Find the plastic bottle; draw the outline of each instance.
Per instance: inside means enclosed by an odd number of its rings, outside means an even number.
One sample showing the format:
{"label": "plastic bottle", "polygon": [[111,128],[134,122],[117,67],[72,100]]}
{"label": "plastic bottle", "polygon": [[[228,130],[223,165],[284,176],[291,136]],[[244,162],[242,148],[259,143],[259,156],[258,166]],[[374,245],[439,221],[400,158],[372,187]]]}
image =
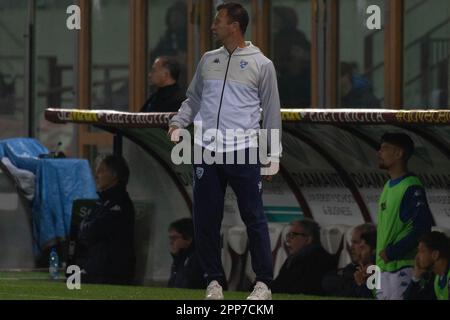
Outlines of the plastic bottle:
{"label": "plastic bottle", "polygon": [[55,248],[52,248],[49,257],[49,271],[50,279],[55,280],[57,280],[59,277],[59,258],[57,252]]}

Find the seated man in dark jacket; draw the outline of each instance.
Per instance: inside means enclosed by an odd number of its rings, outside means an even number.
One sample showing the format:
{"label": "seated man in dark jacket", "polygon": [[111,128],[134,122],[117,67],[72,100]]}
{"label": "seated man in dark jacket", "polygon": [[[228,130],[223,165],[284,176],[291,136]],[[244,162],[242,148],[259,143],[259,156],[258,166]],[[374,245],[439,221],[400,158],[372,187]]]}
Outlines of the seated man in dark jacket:
{"label": "seated man in dark jacket", "polygon": [[355,280],[355,274],[358,279],[365,278],[369,275],[360,272],[361,269],[367,269],[367,265],[375,264],[374,257],[374,253],[370,250],[375,250],[376,244],[376,225],[369,223],[365,223],[357,226],[353,229],[350,248],[351,263],[350,263],[342,269],[330,272],[322,279],[322,285],[326,295],[335,296],[351,297],[372,298],[372,294],[365,284],[359,286]]}
{"label": "seated man in dark jacket", "polygon": [[180,73],[180,66],[177,60],[174,58],[166,56],[161,56],[157,58],[156,57],[149,75],[150,84],[156,88],[156,92],[152,93],[141,109],[140,112],[177,112],[185,98],[186,100],[185,91],[178,84],[178,80]]}
{"label": "seated man in dark jacket", "polygon": [[415,258],[415,266],[412,279],[404,294],[404,300],[450,300],[450,240],[443,232],[433,231],[425,234],[419,239],[418,251]]}
{"label": "seated man in dark jacket", "polygon": [[168,229],[170,245],[170,252],[173,258],[173,261],[171,269],[171,274],[168,285],[170,287],[182,288],[201,289],[206,288],[206,281],[203,277],[203,273],[200,266],[195,250],[193,239],[193,223],[191,218],[184,218],[173,222],[172,222]]}
{"label": "seated man in dark jacket", "polygon": [[308,219],[291,221],[290,230],[286,237],[286,242],[289,252],[289,256],[281,268],[278,276],[272,283],[271,288],[274,293],[306,294],[317,295],[323,294],[321,283],[322,278],[325,273],[336,267],[336,261],[334,257],[325,251],[320,242],[319,226],[315,221]]}
{"label": "seated man in dark jacket", "polygon": [[357,269],[354,274],[354,282],[353,286],[355,295],[353,296],[363,298],[375,298],[375,291],[369,289],[367,282],[371,280],[369,278],[372,274],[372,272],[368,271],[370,266],[375,265],[376,245],[377,234],[375,226],[370,227],[369,228],[370,224],[365,224],[366,228],[361,234],[360,238],[361,240],[358,246],[357,253],[357,258],[358,264]]}
{"label": "seated man in dark jacket", "polygon": [[134,224],[135,214],[132,202],[126,190],[129,176],[129,169],[125,160],[121,157],[109,155],[105,157],[100,163],[96,170],[96,180],[99,197],[95,207],[88,216],[84,218],[80,225],[79,242],[85,248],[86,254],[83,261],[79,262],[83,270],[81,282],[115,284],[130,284],[134,278],[135,261],[134,242]]}

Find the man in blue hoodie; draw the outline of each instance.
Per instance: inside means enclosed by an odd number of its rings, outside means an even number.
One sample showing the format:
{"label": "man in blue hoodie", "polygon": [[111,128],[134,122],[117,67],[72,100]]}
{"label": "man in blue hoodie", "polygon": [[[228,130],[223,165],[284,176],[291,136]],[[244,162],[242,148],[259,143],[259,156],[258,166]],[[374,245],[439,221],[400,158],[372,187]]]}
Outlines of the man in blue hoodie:
{"label": "man in blue hoodie", "polygon": [[[216,15],[211,29],[216,38],[224,44],[221,48],[205,53],[198,64],[197,70],[187,92],[187,98],[183,103],[177,115],[170,120],[168,135],[176,142],[181,128],[187,128],[193,121],[196,129],[194,144],[207,153],[220,160],[211,164],[202,157],[201,163],[194,163],[194,219],[195,241],[199,257],[208,285],[205,299],[223,299],[222,288],[225,282],[221,261],[220,232],[223,215],[225,190],[228,182],[236,195],[241,217],[247,227],[252,265],[256,275],[256,285],[248,299],[271,299],[270,283],[273,277],[273,265],[266,217],[263,210],[262,197],[261,164],[257,161],[251,161],[251,156],[258,147],[258,133],[262,119],[262,128],[268,130],[268,138],[274,132],[280,139],[281,123],[280,105],[275,68],[272,62],[262,54],[258,48],[243,39],[249,20],[248,13],[239,3],[226,3],[218,6]],[[279,157],[281,150],[280,141],[268,140],[270,158]],[[240,165],[228,159],[245,154],[245,160]],[[260,133],[259,142],[266,139]],[[226,158],[226,164],[220,161]],[[235,134],[230,136],[231,129]],[[215,133],[210,135],[212,129]]]}
{"label": "man in blue hoodie", "polygon": [[374,95],[372,86],[367,78],[355,72],[355,66],[350,63],[342,62],[340,66],[340,72],[341,76],[340,81],[340,85],[341,97],[340,106],[347,108],[380,108],[380,100]]}

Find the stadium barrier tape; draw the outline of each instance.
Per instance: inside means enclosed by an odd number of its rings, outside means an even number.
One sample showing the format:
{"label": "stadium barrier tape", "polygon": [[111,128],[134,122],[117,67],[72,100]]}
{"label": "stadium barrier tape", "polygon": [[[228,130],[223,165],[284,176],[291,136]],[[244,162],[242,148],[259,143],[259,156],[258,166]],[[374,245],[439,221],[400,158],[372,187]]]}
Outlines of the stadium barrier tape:
{"label": "stadium barrier tape", "polygon": [[[442,125],[450,125],[450,110],[400,110],[378,109],[281,109],[281,117],[284,122],[315,123],[334,124],[412,124],[419,125],[423,124]],[[45,110],[45,118],[49,121],[56,123],[79,123],[128,128],[145,128],[166,127],[170,119],[177,113],[135,113],[110,110],[59,109],[50,108]]]}

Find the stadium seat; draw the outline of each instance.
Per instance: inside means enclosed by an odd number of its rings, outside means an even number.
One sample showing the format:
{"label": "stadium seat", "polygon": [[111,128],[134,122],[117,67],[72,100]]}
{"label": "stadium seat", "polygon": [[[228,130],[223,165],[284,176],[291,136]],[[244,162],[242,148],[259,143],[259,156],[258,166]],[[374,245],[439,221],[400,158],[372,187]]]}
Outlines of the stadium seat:
{"label": "stadium seat", "polygon": [[231,249],[239,255],[243,255],[247,250],[247,241],[248,243],[246,228],[245,226],[238,225],[236,226],[230,227],[228,231],[228,243]]}
{"label": "stadium seat", "polygon": [[[284,247],[284,240],[285,234],[283,233],[287,226],[286,224],[280,223],[269,223],[268,226],[272,254],[274,267],[274,278],[277,276],[282,265],[287,257],[286,251]],[[248,252],[245,274],[248,280],[251,284],[253,282],[256,276],[252,268],[250,252]]]}
{"label": "stadium seat", "polygon": [[[247,254],[247,262],[245,266],[245,272],[244,277],[247,281],[248,283],[252,283],[255,281],[256,275],[253,270],[252,264],[251,261],[251,256],[249,251]],[[244,287],[243,289],[245,289]]]}
{"label": "stadium seat", "polygon": [[228,235],[229,227],[225,226],[222,226],[221,233],[221,256],[222,264],[224,269],[225,275],[227,282],[230,280],[232,265],[232,260],[231,255],[228,244]]}
{"label": "stadium seat", "polygon": [[248,241],[246,227],[242,225],[237,225],[229,228],[227,235],[227,249],[229,253],[231,260],[231,266],[230,275],[228,281],[229,290],[238,290],[242,285],[245,267],[247,263]]}
{"label": "stadium seat", "polygon": [[289,225],[284,225],[280,235],[281,243],[281,244],[277,251],[275,256],[274,257],[274,278],[276,278],[277,277],[282,266],[288,256],[288,253],[286,249],[285,242],[286,235],[289,231]]}
{"label": "stadium seat", "polygon": [[450,229],[445,227],[437,226],[433,226],[432,229],[432,231],[436,231],[444,233],[447,237],[450,237]]}
{"label": "stadium seat", "polygon": [[351,244],[351,239],[354,228],[355,227],[349,227],[351,228],[347,229],[344,235],[343,240],[343,247],[341,252],[339,256],[338,265],[338,269],[344,268],[347,265],[351,262],[350,250]]}
{"label": "stadium seat", "polygon": [[269,234],[271,242],[271,249],[273,258],[274,272],[274,278],[279,274],[279,270],[287,257],[287,255],[284,247],[284,243],[285,235],[283,235],[283,231],[284,231],[287,225],[284,223],[269,223]]}
{"label": "stadium seat", "polygon": [[341,247],[341,245],[345,232],[352,226],[344,225],[327,225],[329,226],[322,227],[320,231],[320,236],[322,244],[325,250],[331,254],[335,255],[339,253],[338,251]]}

